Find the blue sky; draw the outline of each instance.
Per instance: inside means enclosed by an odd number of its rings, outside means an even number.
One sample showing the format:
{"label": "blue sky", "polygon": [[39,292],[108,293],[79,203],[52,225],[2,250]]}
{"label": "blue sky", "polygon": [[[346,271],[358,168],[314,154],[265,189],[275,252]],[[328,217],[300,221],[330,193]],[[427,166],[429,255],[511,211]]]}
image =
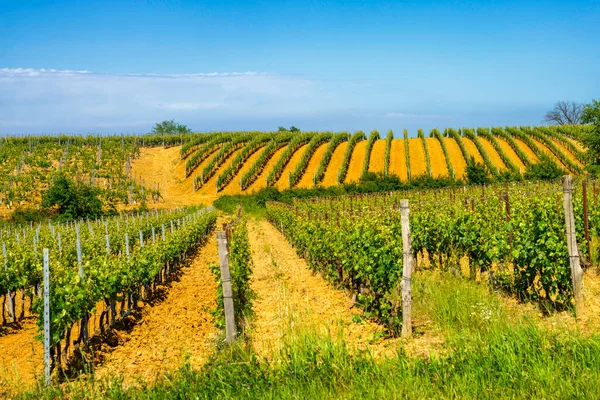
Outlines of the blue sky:
{"label": "blue sky", "polygon": [[407,127],[413,135],[417,128],[537,124],[556,100],[589,101],[600,96],[600,1],[484,1],[480,2],[306,1],[23,1],[0,1],[0,133],[107,132],[147,132],[155,121],[174,118],[196,130],[267,130],[292,124],[306,130],[394,130],[397,134]]}

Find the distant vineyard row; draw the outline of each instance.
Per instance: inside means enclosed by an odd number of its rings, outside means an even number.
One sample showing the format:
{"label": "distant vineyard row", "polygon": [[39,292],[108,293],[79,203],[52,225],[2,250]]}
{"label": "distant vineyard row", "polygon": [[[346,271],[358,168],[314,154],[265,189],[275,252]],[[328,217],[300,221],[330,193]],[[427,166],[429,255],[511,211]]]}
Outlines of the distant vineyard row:
{"label": "distant vineyard row", "polygon": [[456,130],[449,128],[441,132],[433,128],[428,137],[420,130],[417,138],[410,138],[405,130],[403,139],[393,138],[391,132],[385,137],[375,130],[368,135],[360,131],[354,134],[309,132],[292,134],[288,132],[276,133],[252,132],[198,134],[190,136],[181,148],[181,159],[185,166],[184,179],[192,178],[192,189],[208,194],[252,191],[272,186],[282,189],[290,187],[312,187],[320,184],[327,186],[355,181],[369,172],[398,175],[404,181],[423,175],[461,179],[470,158],[485,165],[493,177],[505,171],[524,172],[527,167],[537,163],[541,157],[548,157],[564,171],[575,174],[582,173],[585,161],[584,149],[578,140],[587,126],[570,127],[521,127],[462,129]]}
{"label": "distant vineyard row", "polygon": [[402,139],[388,132],[386,136],[374,130],[368,135],[360,131],[353,134],[322,132],[227,132],[133,136],[46,136],[4,137],[0,141],[0,205],[10,209],[20,204],[38,204],[44,190],[49,187],[57,173],[63,173],[78,182],[90,183],[100,189],[104,201],[116,205],[135,204],[149,197],[158,198],[160,189],[154,182],[144,182],[132,174],[132,161],[140,155],[140,148],[155,146],[167,147],[180,146],[183,185],[204,194],[251,192],[269,186],[276,188],[326,186],[355,181],[369,172],[398,175],[404,181],[423,175],[462,178],[468,157],[487,165],[492,176],[507,170],[522,172],[545,153],[567,172],[580,173],[585,163],[584,150],[577,138],[588,128],[584,126],[569,127],[521,127],[433,130],[427,135],[420,130],[417,138],[409,138],[406,130]]}

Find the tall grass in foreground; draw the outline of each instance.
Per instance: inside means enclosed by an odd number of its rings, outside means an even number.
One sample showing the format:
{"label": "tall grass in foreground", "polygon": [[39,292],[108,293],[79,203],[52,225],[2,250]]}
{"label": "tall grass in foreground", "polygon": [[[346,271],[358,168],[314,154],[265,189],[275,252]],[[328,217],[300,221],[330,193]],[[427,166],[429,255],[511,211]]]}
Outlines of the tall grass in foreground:
{"label": "tall grass in foreground", "polygon": [[24,398],[106,398],[165,399],[263,398],[272,399],[303,398],[478,398],[600,398],[600,337],[596,335],[585,337],[573,331],[553,332],[541,327],[534,314],[522,310],[517,313],[508,311],[503,300],[485,286],[450,275],[425,271],[416,275],[414,282],[415,316],[426,317],[437,330],[443,333],[445,341],[444,350],[427,357],[415,358],[404,353],[401,346],[394,358],[377,360],[369,354],[350,350],[342,338],[308,331],[288,335],[279,355],[272,361],[257,359],[250,350],[240,347],[228,348],[217,354],[198,372],[185,364],[154,384],[126,389],[117,378],[101,382],[83,381],[72,383],[61,388],[39,389],[20,395]]}

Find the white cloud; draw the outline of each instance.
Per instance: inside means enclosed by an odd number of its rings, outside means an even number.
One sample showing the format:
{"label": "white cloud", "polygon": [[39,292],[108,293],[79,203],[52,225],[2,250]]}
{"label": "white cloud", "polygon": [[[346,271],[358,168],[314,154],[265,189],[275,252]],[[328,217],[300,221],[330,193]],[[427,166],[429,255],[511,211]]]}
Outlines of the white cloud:
{"label": "white cloud", "polygon": [[101,130],[113,126],[147,131],[152,124],[142,123],[133,126],[131,121],[158,121],[172,117],[186,124],[190,121],[210,121],[247,118],[277,118],[290,115],[307,115],[326,108],[326,104],[315,100],[319,82],[304,78],[256,72],[219,72],[184,74],[103,74],[85,71],[21,68],[0,68],[0,119],[4,131],[18,128],[29,127],[44,131],[63,130]]}

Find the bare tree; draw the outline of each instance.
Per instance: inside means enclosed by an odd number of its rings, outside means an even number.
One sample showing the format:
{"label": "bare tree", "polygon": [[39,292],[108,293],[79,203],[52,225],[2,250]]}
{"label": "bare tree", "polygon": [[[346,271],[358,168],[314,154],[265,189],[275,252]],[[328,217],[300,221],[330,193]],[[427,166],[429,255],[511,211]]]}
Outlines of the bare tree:
{"label": "bare tree", "polygon": [[581,124],[581,118],[584,107],[584,104],[568,101],[558,101],[552,110],[547,112],[543,122],[552,124],[563,125],[574,125]]}

